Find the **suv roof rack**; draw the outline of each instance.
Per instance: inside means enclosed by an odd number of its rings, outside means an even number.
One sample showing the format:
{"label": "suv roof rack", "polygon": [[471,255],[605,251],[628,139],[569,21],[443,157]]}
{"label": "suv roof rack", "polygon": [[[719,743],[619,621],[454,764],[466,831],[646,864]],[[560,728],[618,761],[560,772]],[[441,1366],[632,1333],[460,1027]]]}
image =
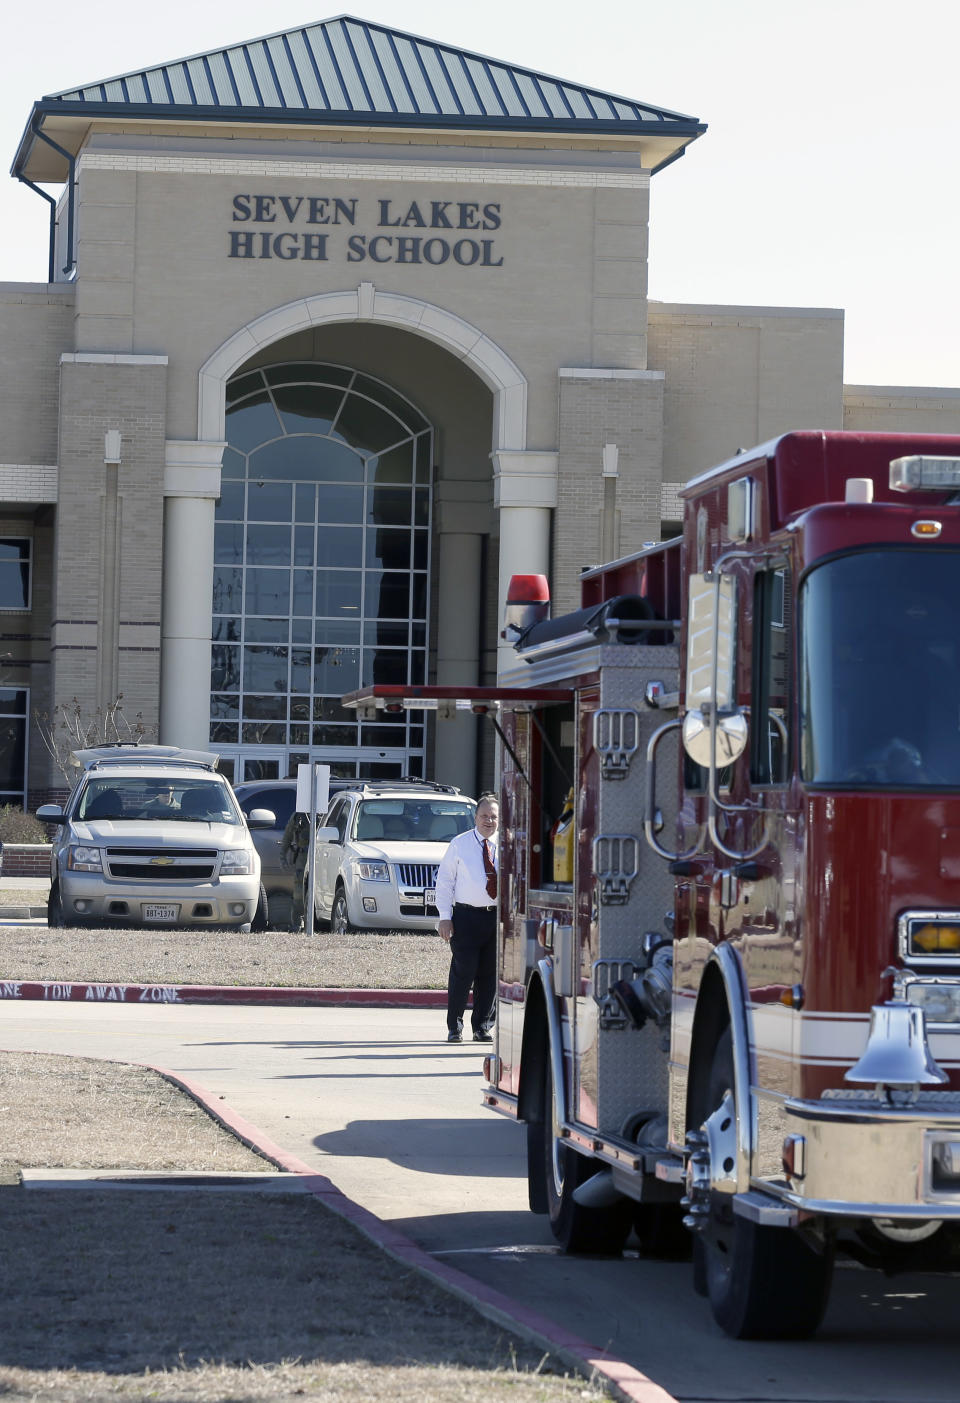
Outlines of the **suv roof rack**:
{"label": "suv roof rack", "polygon": [[70,760],[76,766],[88,770],[123,763],[133,763],[139,765],[168,767],[172,765],[192,766],[215,770],[219,761],[219,755],[215,753],[183,749],[175,746],[143,745],[133,742],[117,742],[71,752]]}
{"label": "suv roof rack", "polygon": [[439,793],[457,795],[462,792],[458,786],[447,785],[434,781],[426,780],[415,777],[405,776],[398,779],[377,781],[369,780],[361,780],[350,786],[365,794],[370,794],[386,789],[402,788],[409,785]]}

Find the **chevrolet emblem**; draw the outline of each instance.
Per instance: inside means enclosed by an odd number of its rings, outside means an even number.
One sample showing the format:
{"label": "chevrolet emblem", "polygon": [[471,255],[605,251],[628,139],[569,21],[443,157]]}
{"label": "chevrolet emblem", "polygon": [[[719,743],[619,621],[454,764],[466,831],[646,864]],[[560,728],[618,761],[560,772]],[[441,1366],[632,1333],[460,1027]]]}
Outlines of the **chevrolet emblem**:
{"label": "chevrolet emblem", "polygon": [[167,856],[156,856],[150,860],[150,865],[165,866],[169,866],[174,865],[174,858]]}

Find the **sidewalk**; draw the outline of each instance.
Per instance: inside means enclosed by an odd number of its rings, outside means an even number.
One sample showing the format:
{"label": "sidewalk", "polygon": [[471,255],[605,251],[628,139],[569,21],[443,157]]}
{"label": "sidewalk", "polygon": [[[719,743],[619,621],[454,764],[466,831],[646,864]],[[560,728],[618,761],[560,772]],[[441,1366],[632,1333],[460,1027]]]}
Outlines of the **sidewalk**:
{"label": "sidewalk", "polygon": [[46,916],[50,882],[49,877],[0,875],[0,918],[11,919],[29,919]]}

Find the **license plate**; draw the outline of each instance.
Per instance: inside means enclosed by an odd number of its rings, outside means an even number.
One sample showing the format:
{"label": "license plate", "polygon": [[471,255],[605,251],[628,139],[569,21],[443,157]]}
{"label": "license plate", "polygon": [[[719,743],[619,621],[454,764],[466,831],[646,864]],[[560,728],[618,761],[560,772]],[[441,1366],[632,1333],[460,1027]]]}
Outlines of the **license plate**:
{"label": "license plate", "polygon": [[179,907],[175,905],[147,904],[142,907],[143,919],[147,921],[166,921],[178,919]]}
{"label": "license plate", "polygon": [[435,905],[436,903],[435,889],[428,888],[424,890],[424,906]]}

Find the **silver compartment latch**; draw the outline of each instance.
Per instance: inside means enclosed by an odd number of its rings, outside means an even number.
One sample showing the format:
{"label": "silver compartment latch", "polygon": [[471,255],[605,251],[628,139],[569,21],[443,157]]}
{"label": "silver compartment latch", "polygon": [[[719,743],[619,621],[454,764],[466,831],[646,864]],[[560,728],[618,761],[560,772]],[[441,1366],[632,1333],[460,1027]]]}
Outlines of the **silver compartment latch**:
{"label": "silver compartment latch", "polygon": [[630,981],[639,976],[643,969],[632,960],[600,959],[592,964],[592,996],[599,1009],[599,1025],[601,1029],[622,1029],[626,1027],[628,1020],[621,1004],[611,992],[611,986],[621,981]]}
{"label": "silver compartment latch", "polygon": [[598,836],[593,842],[593,869],[599,884],[601,905],[625,904],[629,897],[629,888],[638,871],[639,863],[639,840],[635,835],[615,834]]}
{"label": "silver compartment latch", "polygon": [[626,776],[630,762],[639,745],[639,714],[633,709],[600,708],[593,715],[593,746],[601,760],[601,779],[621,779]]}

